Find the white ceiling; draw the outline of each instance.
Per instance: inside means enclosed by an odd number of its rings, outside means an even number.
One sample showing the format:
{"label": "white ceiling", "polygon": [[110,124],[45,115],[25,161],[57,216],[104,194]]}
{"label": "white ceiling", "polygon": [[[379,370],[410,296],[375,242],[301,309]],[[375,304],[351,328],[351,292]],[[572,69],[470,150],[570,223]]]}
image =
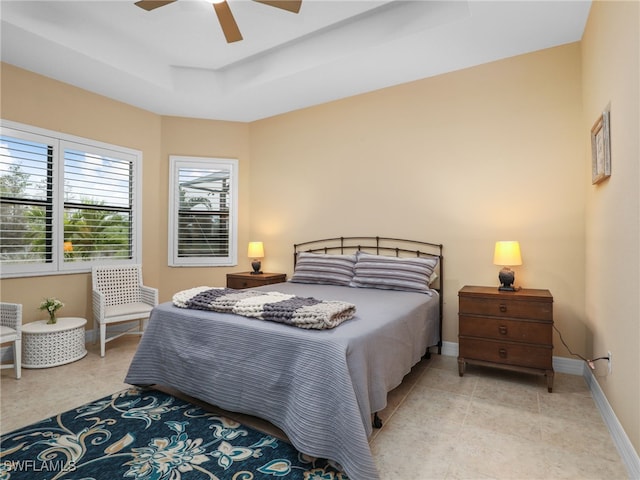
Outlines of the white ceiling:
{"label": "white ceiling", "polygon": [[159,114],[236,121],[252,121],[317,104],[537,50],[581,40],[591,1],[573,0],[496,1],[304,0],[298,15],[249,0],[228,0],[244,40],[227,45],[210,0],[181,0],[149,12],[134,6],[134,0],[33,1],[27,0],[0,0],[2,61]]}

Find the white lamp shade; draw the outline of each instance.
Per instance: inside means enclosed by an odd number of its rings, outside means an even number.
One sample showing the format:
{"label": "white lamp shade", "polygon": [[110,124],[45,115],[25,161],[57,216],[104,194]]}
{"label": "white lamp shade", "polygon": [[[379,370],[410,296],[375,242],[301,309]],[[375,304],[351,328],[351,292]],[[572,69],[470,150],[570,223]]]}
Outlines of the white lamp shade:
{"label": "white lamp shade", "polygon": [[521,253],[519,243],[518,241],[498,241],[495,245],[493,264],[501,266],[511,266],[522,265]]}
{"label": "white lamp shade", "polygon": [[248,257],[251,258],[263,258],[264,256],[264,251],[263,242],[250,242],[248,246]]}

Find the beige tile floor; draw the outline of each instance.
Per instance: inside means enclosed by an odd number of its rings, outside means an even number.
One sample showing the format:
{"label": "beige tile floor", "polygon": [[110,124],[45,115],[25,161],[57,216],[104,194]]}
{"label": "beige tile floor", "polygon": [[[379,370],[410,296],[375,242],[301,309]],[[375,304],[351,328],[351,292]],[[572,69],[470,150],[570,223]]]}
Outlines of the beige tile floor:
{"label": "beige tile floor", "polygon": [[[611,480],[628,478],[626,470],[582,377],[557,373],[553,393],[547,393],[544,378],[470,366],[462,379],[458,376],[456,358],[434,355],[431,360],[424,360],[413,369],[401,386],[389,393],[389,405],[380,415],[384,422],[383,428],[374,432],[371,447],[382,480],[473,479],[601,479]],[[88,345],[89,354],[81,360],[68,365],[45,369],[24,369],[21,381],[13,379],[13,370],[2,370],[0,385],[0,432],[7,432],[126,388],[123,380],[138,343],[138,337],[126,336],[108,344],[106,358],[100,358],[98,345]],[[240,421],[277,434],[270,425],[255,419],[229,414]]]}

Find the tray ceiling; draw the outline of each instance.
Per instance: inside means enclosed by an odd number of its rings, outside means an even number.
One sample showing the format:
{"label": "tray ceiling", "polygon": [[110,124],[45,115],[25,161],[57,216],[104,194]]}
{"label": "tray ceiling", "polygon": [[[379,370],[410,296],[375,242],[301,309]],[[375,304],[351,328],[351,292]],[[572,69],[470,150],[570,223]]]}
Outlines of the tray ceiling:
{"label": "tray ceiling", "polygon": [[541,49],[581,40],[591,2],[585,1],[500,1],[304,0],[298,15],[249,0],[229,0],[229,4],[244,39],[233,44],[226,43],[210,0],[180,0],[147,13],[128,0],[33,1],[0,0],[2,61],[159,114],[237,121],[252,121],[286,112]]}

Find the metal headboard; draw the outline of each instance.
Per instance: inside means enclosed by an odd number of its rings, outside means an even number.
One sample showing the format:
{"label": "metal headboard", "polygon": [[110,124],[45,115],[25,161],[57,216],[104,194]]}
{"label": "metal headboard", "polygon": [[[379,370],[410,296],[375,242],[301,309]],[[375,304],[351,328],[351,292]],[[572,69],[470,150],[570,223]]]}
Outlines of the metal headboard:
{"label": "metal headboard", "polygon": [[420,257],[436,257],[439,261],[436,270],[438,278],[433,289],[439,292],[439,333],[440,339],[437,345],[439,354],[441,354],[442,344],[443,303],[444,295],[443,288],[444,284],[443,249],[443,244],[395,238],[374,236],[360,236],[358,237],[339,237],[316,240],[294,244],[294,268],[296,264],[298,253],[305,252],[331,254],[348,254],[360,251],[382,255],[401,257],[415,256]]}

